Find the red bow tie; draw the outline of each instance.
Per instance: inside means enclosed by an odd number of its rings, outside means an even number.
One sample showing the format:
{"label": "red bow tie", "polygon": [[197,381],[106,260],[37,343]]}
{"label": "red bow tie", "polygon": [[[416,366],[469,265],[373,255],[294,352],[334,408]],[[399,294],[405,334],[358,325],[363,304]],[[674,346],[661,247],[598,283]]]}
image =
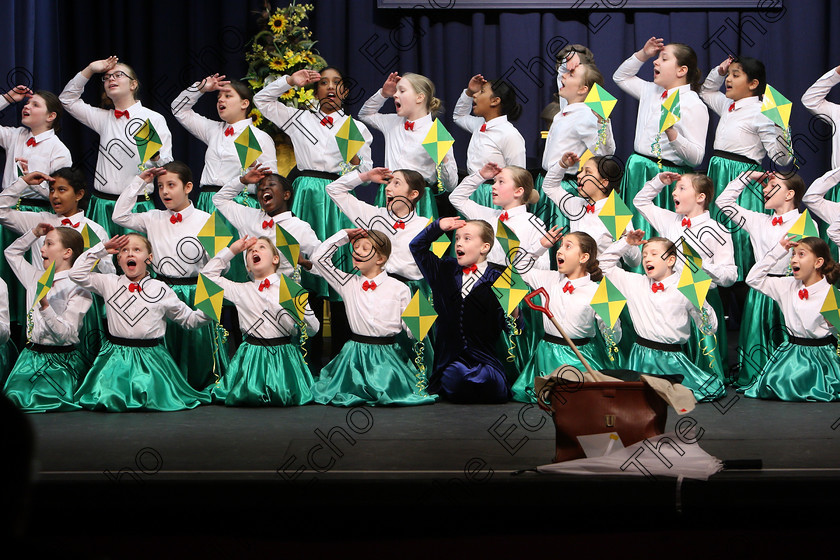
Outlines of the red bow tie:
{"label": "red bow tie", "polygon": [[807,300],[809,295],[807,289],[801,289],[798,293],[800,299],[803,300]]}
{"label": "red bow tie", "polygon": [[729,107],[728,112],[732,112],[734,110],[735,106],[735,102],[732,102],[730,106]]}
{"label": "red bow tie", "polygon": [[366,291],[370,289],[371,291],[375,290],[377,286],[375,282],[373,281],[368,282],[370,281],[365,280],[362,285],[362,290]]}
{"label": "red bow tie", "polygon": [[405,121],[404,126],[405,130],[409,130],[413,131],[414,129],[414,124],[416,123],[409,121]]}
{"label": "red bow tie", "polygon": [[225,133],[224,133],[226,137],[229,136],[233,136],[234,134],[234,130],[232,126],[230,126],[225,129]]}
{"label": "red bow tie", "polygon": [[661,99],[665,100],[668,96],[668,92],[666,89],[661,95]]}
{"label": "red bow tie", "polygon": [[38,144],[37,143],[34,138],[35,137],[31,137],[27,140],[26,145],[28,147],[34,147]]}
{"label": "red bow tie", "polygon": [[594,204],[587,204],[586,207],[586,212],[589,213],[593,213],[595,212],[595,208]]}
{"label": "red bow tie", "polygon": [[260,292],[270,287],[271,283],[269,279],[267,278],[260,283],[258,288]]}
{"label": "red bow tie", "polygon": [[484,125],[483,123],[480,129],[480,132],[486,132],[486,127],[487,129],[486,122]]}
{"label": "red bow tie", "polygon": [[562,291],[565,293],[573,294],[574,290],[574,286],[570,283],[572,282],[567,281],[566,285],[564,286]]}
{"label": "red bow tie", "polygon": [[777,216],[772,219],[771,224],[772,225],[774,226],[779,225],[783,225],[783,219],[781,216]]}
{"label": "red bow tie", "polygon": [[506,211],[499,215],[499,221],[504,222],[508,220],[509,218],[509,216],[507,212]]}
{"label": "red bow tie", "polygon": [[473,264],[467,267],[462,267],[462,271],[464,275],[469,274],[476,272],[478,268],[477,264]]}
{"label": "red bow tie", "polygon": [[133,282],[129,284],[128,288],[130,292],[136,292],[134,291],[141,292],[142,290],[140,284]]}
{"label": "red bow tie", "polygon": [[177,223],[182,222],[182,216],[180,213],[176,213],[171,216],[170,217],[170,221],[173,225]]}
{"label": "red bow tie", "polygon": [[683,227],[691,227],[691,220],[688,218],[683,218],[682,222],[681,223]]}
{"label": "red bow tie", "polygon": [[263,221],[262,224],[262,229],[267,229],[273,226],[274,224],[273,219],[268,219],[270,220]]}
{"label": "red bow tie", "polygon": [[332,125],[333,123],[333,118],[330,116],[325,116],[325,117],[321,119],[320,124],[323,126]]}
{"label": "red bow tie", "polygon": [[397,229],[405,229],[405,222],[401,220],[399,220],[394,224],[394,228]]}
{"label": "red bow tie", "polygon": [[566,115],[567,117],[568,112],[562,112],[561,116],[565,117]]}
{"label": "red bow tie", "polygon": [[126,119],[130,119],[130,116],[128,110],[123,111],[117,110],[115,110],[114,113],[115,118],[118,119],[122,117],[125,117]]}
{"label": "red bow tie", "polygon": [[61,224],[63,226],[69,226],[75,229],[79,227],[80,223],[77,223],[73,224],[71,220],[67,218],[63,218],[65,219],[62,219]]}
{"label": "red bow tie", "polygon": [[664,286],[662,282],[657,282],[652,284],[651,288],[653,293],[657,293],[659,291],[664,291]]}

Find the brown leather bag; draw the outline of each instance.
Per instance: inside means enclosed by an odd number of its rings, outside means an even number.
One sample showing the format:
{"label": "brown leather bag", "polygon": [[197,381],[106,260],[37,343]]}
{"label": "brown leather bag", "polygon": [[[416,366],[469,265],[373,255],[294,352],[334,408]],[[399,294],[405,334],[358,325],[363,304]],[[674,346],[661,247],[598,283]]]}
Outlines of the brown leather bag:
{"label": "brown leather bag", "polygon": [[666,424],[668,404],[649,386],[642,382],[592,382],[572,383],[560,381],[550,383],[540,391],[539,405],[552,414],[556,430],[556,450],[554,463],[586,457],[576,436],[604,433],[617,432],[625,447],[653,436],[664,434]]}

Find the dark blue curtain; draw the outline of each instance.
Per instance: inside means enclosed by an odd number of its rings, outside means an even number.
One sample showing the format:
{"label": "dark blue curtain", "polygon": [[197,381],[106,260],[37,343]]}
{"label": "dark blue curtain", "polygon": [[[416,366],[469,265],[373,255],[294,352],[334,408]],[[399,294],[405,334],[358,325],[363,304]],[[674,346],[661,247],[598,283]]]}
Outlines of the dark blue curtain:
{"label": "dark blue curtain", "polygon": [[[437,8],[457,2],[419,2],[415,9],[393,10],[377,9],[375,0],[309,0],[315,7],[310,23],[320,51],[329,63],[342,68],[354,87],[350,109],[355,113],[363,100],[378,89],[390,71],[423,73],[434,81],[447,112],[443,120],[456,139],[456,156],[463,167],[468,137],[451,123],[451,110],[470,77],[478,72],[488,77],[506,76],[519,90],[524,111],[517,124],[527,142],[530,166],[539,167],[541,143],[538,132],[544,128],[538,116],[556,91],[553,54],[566,43],[583,43],[594,51],[598,65],[607,79],[606,88],[620,99],[612,120],[621,159],[631,152],[637,102],[617,89],[610,77],[617,66],[654,34],[669,42],[684,42],[696,48],[703,74],[731,53],[754,56],[767,63],[769,83],[794,102],[792,124],[804,178],[809,182],[829,168],[831,130],[814,121],[798,101],[808,85],[840,61],[831,54],[840,52],[840,36],[831,33],[830,23],[840,21],[840,4],[826,0],[787,1],[756,0],[754,9],[738,11],[684,11],[671,13],[627,10],[560,10],[548,12],[482,12]],[[30,75],[33,87],[59,92],[70,78],[92,60],[115,54],[134,67],[143,85],[143,103],[167,116],[175,139],[174,152],[200,176],[205,148],[170,117],[169,102],[188,84],[216,71],[239,77],[245,74],[247,41],[257,31],[255,14],[264,8],[259,0],[228,2],[195,0],[130,2],[103,0],[5,0],[0,6],[0,27],[6,40],[0,56],[0,79],[6,80],[3,91]],[[61,135],[76,159],[92,170],[96,155],[95,135],[68,117]],[[19,124],[19,106],[0,115],[3,125]],[[207,95],[197,109],[207,116],[215,117],[214,101]],[[89,84],[85,99],[96,104],[100,91],[99,84]],[[381,163],[383,151],[381,136],[375,133],[374,158]],[[708,137],[710,151],[717,119],[713,117]],[[641,71],[642,78],[651,79],[651,65]],[[840,103],[840,92],[833,90],[830,99]]]}

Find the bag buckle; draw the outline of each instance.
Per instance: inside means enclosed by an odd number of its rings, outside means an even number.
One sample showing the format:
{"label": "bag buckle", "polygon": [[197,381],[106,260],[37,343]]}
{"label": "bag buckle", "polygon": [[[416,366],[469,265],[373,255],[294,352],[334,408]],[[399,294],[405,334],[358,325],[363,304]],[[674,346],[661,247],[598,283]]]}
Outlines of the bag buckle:
{"label": "bag buckle", "polygon": [[605,423],[606,427],[614,427],[615,425],[616,416],[614,415],[605,415]]}

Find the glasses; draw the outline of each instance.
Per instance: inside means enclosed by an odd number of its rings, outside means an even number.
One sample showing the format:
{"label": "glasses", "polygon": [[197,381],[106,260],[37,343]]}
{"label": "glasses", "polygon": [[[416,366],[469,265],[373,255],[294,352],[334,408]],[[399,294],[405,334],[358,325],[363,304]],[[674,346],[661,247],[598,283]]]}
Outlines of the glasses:
{"label": "glasses", "polygon": [[127,74],[121,71],[117,71],[110,74],[106,74],[102,75],[102,82],[106,82],[112,78],[118,80],[123,77],[128,77],[131,79]]}

